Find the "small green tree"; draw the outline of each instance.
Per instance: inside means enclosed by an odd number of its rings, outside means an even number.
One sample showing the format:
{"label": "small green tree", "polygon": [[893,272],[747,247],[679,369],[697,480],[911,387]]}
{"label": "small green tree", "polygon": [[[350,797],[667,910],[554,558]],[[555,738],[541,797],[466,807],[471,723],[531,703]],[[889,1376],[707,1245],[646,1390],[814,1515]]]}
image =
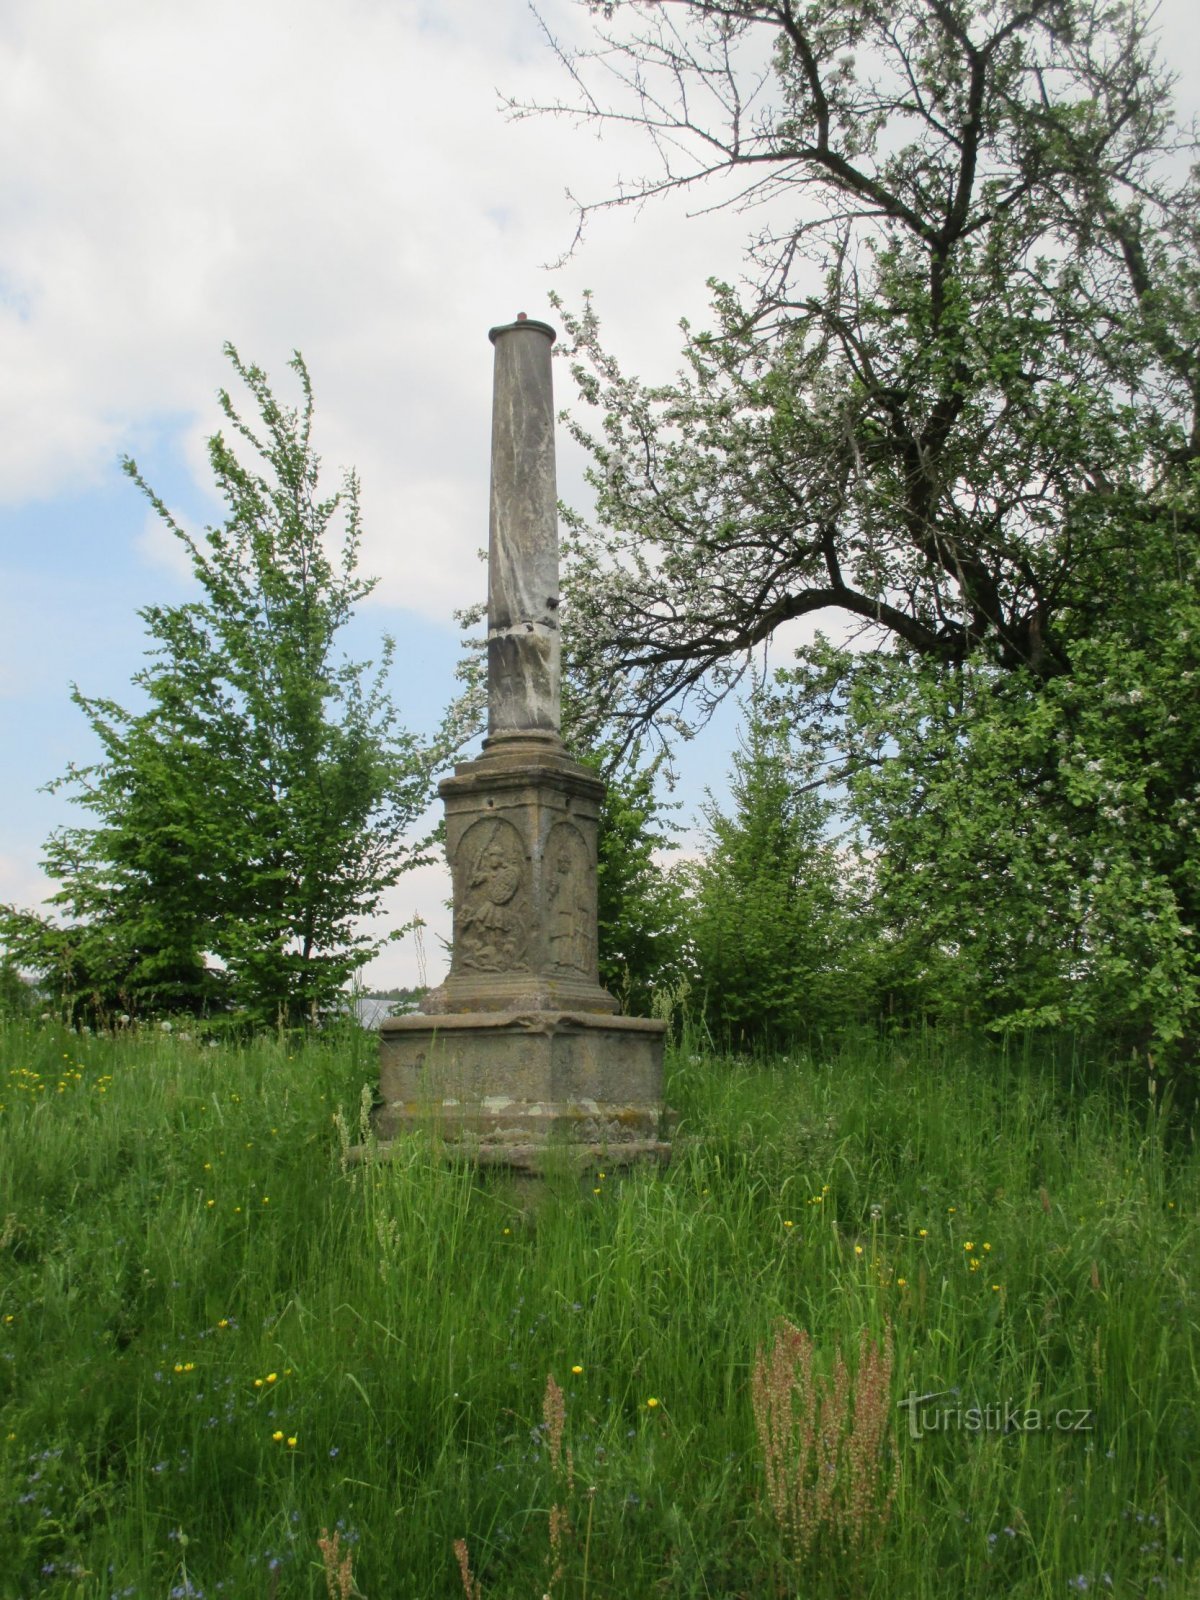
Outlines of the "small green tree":
{"label": "small green tree", "polygon": [[639,767],[636,751],[623,767],[608,777],[606,796],[601,808],[598,847],[598,944],[601,981],[632,1015],[649,1013],[656,993],[676,990],[687,973],[686,918],[683,887],[678,874],[655,859],[656,855],[674,848],[673,828],[656,789],[660,762]]}
{"label": "small green tree", "polygon": [[338,634],[374,585],[356,572],[361,536],[358,480],[351,471],[333,495],[321,496],[319,459],[312,448],[313,399],[308,373],[298,353],[290,362],[303,390],[298,410],[279,405],[263,372],[225,350],[258,407],[261,431],[254,431],[222,390],[221,410],[254,459],[246,465],[221,432],[209,440],[209,459],[229,513],[224,525],[193,539],[129,460],[124,467],[189,554],[202,599],[141,611],[151,643],[149,664],[133,680],[148,702],[139,712],[73,692],[104,749],[99,763],[70,767],[64,779],[97,823],[59,831],[48,843],[46,866],[62,885],[50,901],[70,920],[68,928],[7,908],[3,932],[15,958],[57,982],[69,998],[105,1009],[203,1009],[227,1003],[255,1023],[284,1024],[315,1017],[385,940],[356,930],[403,871],[427,859],[428,840],[410,841],[410,830],[428,803],[433,772],[452,755],[460,734],[456,709],[429,743],[401,730],[385,684],[393,646],[386,640],[378,671],[338,653]]}
{"label": "small green tree", "polygon": [[830,809],[800,773],[786,727],[753,710],[733,766],[731,814],[710,803],[704,811],[708,826],[707,852],[691,873],[691,929],[697,978],[696,989],[714,1037],[740,1045],[781,1046],[808,1032],[848,1021],[860,1003],[851,952],[849,894],[851,866],[825,832]]}

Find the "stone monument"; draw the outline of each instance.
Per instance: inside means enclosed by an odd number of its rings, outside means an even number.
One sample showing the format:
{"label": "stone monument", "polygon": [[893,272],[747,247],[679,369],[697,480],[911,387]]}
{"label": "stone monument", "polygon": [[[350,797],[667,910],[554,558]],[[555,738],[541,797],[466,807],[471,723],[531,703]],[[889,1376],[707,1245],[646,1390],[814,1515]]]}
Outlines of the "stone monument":
{"label": "stone monument", "polygon": [[494,353],[488,613],[488,732],[479,758],[461,765],[440,785],[453,887],[453,943],[450,973],[417,1013],[385,1021],[381,1030],[381,1098],[375,1126],[382,1139],[421,1127],[482,1159],[535,1168],[547,1145],[557,1142],[614,1162],[669,1154],[661,1138],[663,1021],[619,1016],[617,1003],[599,983],[597,959],[597,825],[604,784],[567,754],[560,738],[560,658],[557,509],[551,358],[554,329],[521,314],[513,323],[490,330]]}

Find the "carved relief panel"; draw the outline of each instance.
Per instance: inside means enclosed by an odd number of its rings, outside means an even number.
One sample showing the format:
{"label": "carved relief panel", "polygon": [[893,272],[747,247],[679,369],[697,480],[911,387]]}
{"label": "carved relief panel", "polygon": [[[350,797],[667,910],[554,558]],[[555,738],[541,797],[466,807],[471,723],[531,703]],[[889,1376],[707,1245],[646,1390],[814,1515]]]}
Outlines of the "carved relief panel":
{"label": "carved relief panel", "polygon": [[455,920],[452,970],[502,972],[528,969],[528,945],[530,921],[527,865],[522,840],[515,826],[501,818],[482,818],[470,826],[459,841],[453,865]]}
{"label": "carved relief panel", "polygon": [[597,969],[595,871],[586,842],[578,829],[570,823],[560,822],[551,829],[547,839],[543,868],[545,885],[546,927],[546,944],[551,971],[561,974],[579,975],[595,981]]}

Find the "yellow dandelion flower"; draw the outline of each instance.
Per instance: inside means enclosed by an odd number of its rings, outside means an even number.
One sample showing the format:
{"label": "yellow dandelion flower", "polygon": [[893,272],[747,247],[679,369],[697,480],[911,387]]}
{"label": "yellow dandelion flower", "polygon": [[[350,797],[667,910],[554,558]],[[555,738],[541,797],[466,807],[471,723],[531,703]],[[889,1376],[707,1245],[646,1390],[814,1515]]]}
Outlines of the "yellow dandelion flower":
{"label": "yellow dandelion flower", "polygon": [[195,1367],[195,1363],[190,1361],[185,1363],[184,1364],[183,1369],[184,1373],[193,1371]]}
{"label": "yellow dandelion flower", "polygon": [[269,1203],[269,1196],[263,1195],[261,1204],[268,1205]]}
{"label": "yellow dandelion flower", "polygon": [[899,1287],[903,1288],[907,1286],[907,1279],[902,1277],[901,1277],[896,1280]]}
{"label": "yellow dandelion flower", "polygon": [[294,1449],[297,1444],[297,1436],[289,1436],[286,1442],[289,1449]]}
{"label": "yellow dandelion flower", "polygon": [[784,1227],[789,1229],[793,1227],[794,1225],[793,1221],[789,1219],[785,1219],[783,1223]]}
{"label": "yellow dandelion flower", "polygon": [[993,1292],[999,1292],[1002,1286],[998,1283],[994,1283],[990,1286]]}
{"label": "yellow dandelion flower", "polygon": [[860,1245],[855,1245],[854,1249],[857,1256],[861,1256],[863,1253],[863,1247]]}
{"label": "yellow dandelion flower", "polygon": [[598,1178],[600,1181],[604,1181],[607,1175],[603,1172],[598,1172]]}
{"label": "yellow dandelion flower", "polygon": [[948,1207],[948,1214],[952,1215],[956,1213],[956,1207],[950,1206],[952,1207]]}
{"label": "yellow dandelion flower", "polygon": [[219,1320],[217,1327],[221,1329],[225,1329],[229,1326],[229,1322],[227,1318],[223,1318]]}
{"label": "yellow dandelion flower", "polygon": [[184,1369],[181,1363],[176,1363],[173,1369],[176,1374],[182,1373]]}
{"label": "yellow dandelion flower", "polygon": [[975,1247],[973,1241],[965,1241],[963,1247],[966,1252],[972,1252]]}
{"label": "yellow dandelion flower", "polygon": [[924,1238],[928,1236],[928,1231],[925,1227],[918,1230],[918,1237]]}
{"label": "yellow dandelion flower", "polygon": [[214,1208],[216,1204],[215,1198],[209,1198],[206,1203],[207,1208]]}
{"label": "yellow dandelion flower", "polygon": [[242,1209],[241,1205],[234,1206],[234,1213],[236,1214],[241,1213]]}
{"label": "yellow dandelion flower", "polygon": [[985,1252],[990,1252],[991,1248],[991,1244],[985,1240],[982,1247]]}
{"label": "yellow dandelion flower", "polygon": [[598,1187],[593,1187],[593,1195],[598,1195],[603,1191]]}
{"label": "yellow dandelion flower", "polygon": [[511,1229],[507,1226],[502,1229],[502,1235],[511,1235]]}
{"label": "yellow dandelion flower", "polygon": [[573,1374],[577,1376],[582,1374],[584,1369],[583,1369],[582,1365],[577,1364],[572,1366],[571,1370]]}
{"label": "yellow dandelion flower", "polygon": [[283,1430],[277,1430],[272,1433],[272,1440],[275,1442],[282,1442],[284,1438]]}
{"label": "yellow dandelion flower", "polygon": [[654,1397],[649,1397],[646,1402],[647,1409],[654,1409],[658,1407],[659,1403],[658,1399]]}
{"label": "yellow dandelion flower", "polygon": [[254,1378],[254,1388],[263,1388],[263,1378]]}
{"label": "yellow dandelion flower", "polygon": [[266,1382],[271,1385],[277,1381],[277,1373],[271,1372],[266,1375]]}

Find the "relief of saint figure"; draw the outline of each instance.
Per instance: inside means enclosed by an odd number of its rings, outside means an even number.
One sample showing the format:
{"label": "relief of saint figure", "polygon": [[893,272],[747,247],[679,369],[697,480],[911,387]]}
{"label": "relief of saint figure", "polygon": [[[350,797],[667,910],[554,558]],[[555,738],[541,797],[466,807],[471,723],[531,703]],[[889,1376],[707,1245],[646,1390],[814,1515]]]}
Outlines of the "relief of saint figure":
{"label": "relief of saint figure", "polygon": [[524,855],[519,836],[511,824],[499,819],[473,824],[459,845],[458,857],[463,864],[457,910],[454,952],[457,964],[482,971],[504,971],[524,965],[528,921],[523,890]]}
{"label": "relief of saint figure", "polygon": [[557,970],[575,972],[595,980],[594,922],[595,912],[590,891],[591,878],[587,848],[581,835],[569,824],[558,824],[551,831],[547,845],[546,862],[548,870],[548,940],[551,962]]}

